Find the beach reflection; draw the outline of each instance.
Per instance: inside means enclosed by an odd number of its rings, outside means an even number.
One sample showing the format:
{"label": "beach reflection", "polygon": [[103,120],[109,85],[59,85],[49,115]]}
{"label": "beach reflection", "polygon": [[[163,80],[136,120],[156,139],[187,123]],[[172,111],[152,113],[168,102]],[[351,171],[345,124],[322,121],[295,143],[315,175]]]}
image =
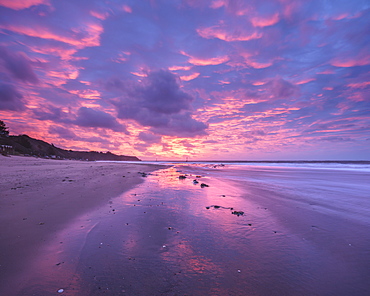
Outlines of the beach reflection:
{"label": "beach reflection", "polygon": [[[241,171],[224,168],[177,166],[157,171],[145,177],[144,183],[112,200],[106,205],[77,219],[50,241],[31,267],[38,271],[28,281],[28,289],[35,294],[37,290],[43,295],[54,295],[59,288],[64,288],[63,295],[264,295],[318,295],[318,291],[325,291],[326,295],[333,295],[331,291],[341,292],[336,287],[335,282],[340,279],[348,292],[356,282],[357,295],[364,295],[365,286],[358,283],[367,266],[359,258],[366,255],[365,247],[365,228],[357,225],[356,233],[362,235],[352,235],[345,231],[349,226],[336,216],[324,216],[309,205],[303,194],[299,195],[291,188],[303,182],[296,171],[278,172],[276,167],[269,173],[266,168],[243,172],[245,178],[262,178],[261,174],[271,179],[283,173],[281,178],[267,185],[263,182],[238,182]],[[303,186],[310,192],[315,192],[316,187],[306,182]],[[285,188],[281,186],[284,179],[292,180]],[[338,271],[346,269],[352,272],[346,276]],[[336,232],[335,225],[341,225],[343,233]],[[239,216],[231,214],[234,210],[245,212]],[[302,176],[311,177],[306,171],[301,171]],[[200,183],[205,183],[210,186],[201,188]],[[198,180],[198,184],[193,183],[194,178]],[[180,175],[187,176],[179,180]]]}

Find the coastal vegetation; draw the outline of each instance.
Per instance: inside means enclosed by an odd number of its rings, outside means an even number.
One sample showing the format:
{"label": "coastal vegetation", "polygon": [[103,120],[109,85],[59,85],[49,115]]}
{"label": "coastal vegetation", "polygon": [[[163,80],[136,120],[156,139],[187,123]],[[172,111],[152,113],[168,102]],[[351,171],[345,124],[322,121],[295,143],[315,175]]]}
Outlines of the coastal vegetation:
{"label": "coastal vegetation", "polygon": [[92,161],[95,160],[129,161],[140,161],[140,159],[134,156],[117,155],[110,152],[86,151],[77,151],[61,149],[44,141],[33,138],[26,135],[10,135],[5,123],[0,120],[0,152],[4,155],[16,155],[31,156],[56,159],[65,159],[88,160]]}

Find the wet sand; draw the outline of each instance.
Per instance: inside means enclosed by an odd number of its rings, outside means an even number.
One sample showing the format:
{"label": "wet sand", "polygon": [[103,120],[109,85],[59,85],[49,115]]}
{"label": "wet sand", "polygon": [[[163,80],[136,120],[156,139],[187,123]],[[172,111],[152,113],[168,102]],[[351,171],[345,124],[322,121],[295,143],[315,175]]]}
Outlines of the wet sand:
{"label": "wet sand", "polygon": [[[40,251],[47,242],[51,240],[75,218],[100,206],[108,203],[111,198],[115,198],[123,192],[142,182],[144,178],[136,172],[143,171],[149,172],[164,166],[143,165],[77,161],[36,159],[31,157],[5,157],[0,155],[0,272],[0,295],[31,295],[27,293],[16,294],[18,289],[26,284],[20,274],[29,267],[34,258],[40,255]],[[41,293],[35,295],[46,295]]]}
{"label": "wet sand", "polygon": [[[45,235],[32,254],[8,279],[2,291],[7,291],[6,295],[144,295],[229,295],[296,296],[327,295],[344,296],[351,295],[366,296],[370,288],[370,237],[368,233],[370,224],[369,179],[369,172],[326,170],[271,168],[237,170],[226,167],[221,169],[188,166],[168,167],[157,170],[149,166],[139,169],[133,165],[137,178],[137,171],[153,172],[134,187],[76,214],[72,219]],[[97,170],[91,173],[100,174],[92,183],[102,182],[101,175],[110,172],[107,166],[104,172]],[[38,218],[32,225],[34,231],[44,229],[47,223],[40,225]],[[14,235],[13,246],[25,250],[26,246],[20,245]],[[8,256],[12,256],[12,250],[1,241],[2,249],[8,250]],[[242,216],[233,215],[233,211],[244,211]],[[116,171],[112,171],[106,182],[112,178]],[[76,186],[74,191],[81,193],[80,186]],[[201,188],[200,183],[206,183],[209,187]],[[197,185],[191,181],[196,178],[200,181]],[[179,179],[185,173],[187,178]]]}

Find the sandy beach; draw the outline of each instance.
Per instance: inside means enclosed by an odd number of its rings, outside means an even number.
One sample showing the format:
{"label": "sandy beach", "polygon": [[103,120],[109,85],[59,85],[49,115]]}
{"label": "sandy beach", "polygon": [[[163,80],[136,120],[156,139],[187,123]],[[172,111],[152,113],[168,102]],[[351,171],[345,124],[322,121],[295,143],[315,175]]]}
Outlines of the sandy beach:
{"label": "sandy beach", "polygon": [[[13,157],[0,159],[1,168],[0,295],[66,295],[70,296],[109,295],[197,295],[313,296],[346,296],[350,295],[367,296],[370,288],[370,237],[368,233],[370,225],[370,202],[368,198],[370,170],[367,166],[344,165],[328,167],[317,165],[297,167],[232,165],[225,166],[178,164],[167,166],[148,164],[110,163],[44,160],[29,158]],[[147,172],[146,178],[137,172]]]}
{"label": "sandy beach", "polygon": [[0,223],[1,227],[0,236],[0,295],[13,295],[22,283],[22,279],[17,277],[21,272],[39,252],[41,246],[75,218],[102,205],[143,181],[142,177],[138,172],[150,172],[160,167],[137,164],[121,164],[105,162],[89,162],[83,161],[38,159],[30,157],[19,157],[15,156],[9,157],[0,156]]}

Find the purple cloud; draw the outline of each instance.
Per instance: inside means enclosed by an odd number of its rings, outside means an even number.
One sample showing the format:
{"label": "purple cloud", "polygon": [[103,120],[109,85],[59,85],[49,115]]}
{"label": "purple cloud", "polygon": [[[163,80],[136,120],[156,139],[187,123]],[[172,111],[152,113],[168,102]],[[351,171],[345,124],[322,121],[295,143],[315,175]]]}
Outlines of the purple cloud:
{"label": "purple cloud", "polygon": [[51,134],[55,134],[64,139],[73,140],[73,139],[77,139],[77,137],[75,133],[69,129],[64,128],[59,126],[51,126],[49,129],[49,131]]}
{"label": "purple cloud", "polygon": [[44,109],[39,109],[33,110],[34,117],[39,120],[49,120],[57,122],[66,122],[65,117],[63,113],[61,108],[55,107],[50,105],[43,108]]}
{"label": "purple cloud", "polygon": [[81,107],[78,111],[76,120],[73,123],[79,126],[86,127],[90,127],[107,128],[111,129],[115,131],[127,132],[125,128],[117,122],[115,118],[111,115],[105,112],[85,107]]}
{"label": "purple cloud", "polygon": [[34,84],[38,83],[38,79],[32,68],[31,63],[23,54],[19,53],[10,52],[7,48],[0,47],[0,58],[4,66],[9,72],[13,77],[24,82],[28,82]]}
{"label": "purple cloud", "polygon": [[161,139],[161,136],[156,135],[152,133],[145,132],[141,132],[138,137],[138,138],[146,143],[151,144],[156,143],[160,143]]}
{"label": "purple cloud", "polygon": [[175,75],[169,72],[161,70],[149,73],[142,83],[125,90],[126,94],[117,102],[113,102],[118,111],[118,117],[124,119],[132,119],[144,126],[149,126],[154,133],[165,135],[169,135],[183,137],[193,137],[199,135],[204,135],[207,125],[192,118],[191,115],[191,103],[193,99],[190,95],[181,90]]}
{"label": "purple cloud", "polygon": [[269,90],[272,96],[277,99],[288,99],[297,94],[297,87],[295,86],[291,83],[283,79],[274,79],[274,80],[266,84],[266,86]]}
{"label": "purple cloud", "polygon": [[24,103],[22,99],[23,97],[12,85],[6,84],[0,84],[0,110],[2,110],[21,111],[25,109]]}
{"label": "purple cloud", "polygon": [[49,133],[53,135],[57,135],[58,137],[63,139],[70,140],[80,141],[93,143],[110,144],[110,141],[106,139],[99,137],[80,137],[75,134],[72,130],[59,126],[51,126],[49,129]]}

